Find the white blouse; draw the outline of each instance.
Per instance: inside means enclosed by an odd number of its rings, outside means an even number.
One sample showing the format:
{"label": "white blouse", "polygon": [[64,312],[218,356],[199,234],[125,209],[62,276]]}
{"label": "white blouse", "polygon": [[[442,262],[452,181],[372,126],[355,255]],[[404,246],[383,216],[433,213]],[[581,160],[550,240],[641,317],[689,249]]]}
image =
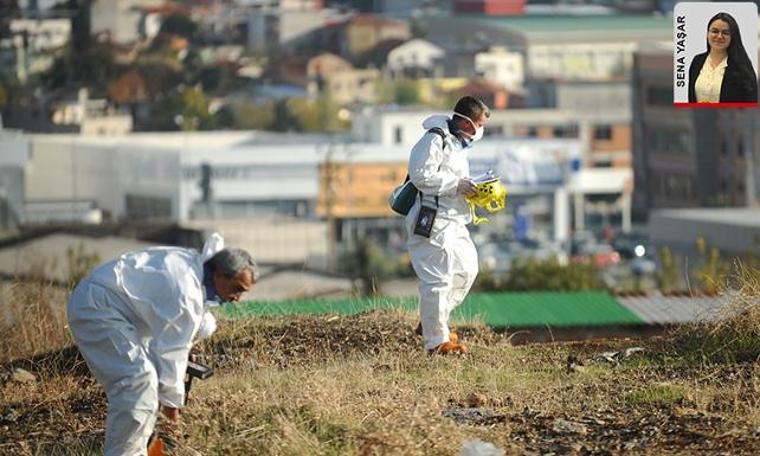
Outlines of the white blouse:
{"label": "white blouse", "polygon": [[713,68],[710,64],[709,55],[705,60],[695,84],[695,91],[697,102],[716,103],[720,101],[720,94],[722,82],[727,65],[728,57],[726,56],[718,65]]}

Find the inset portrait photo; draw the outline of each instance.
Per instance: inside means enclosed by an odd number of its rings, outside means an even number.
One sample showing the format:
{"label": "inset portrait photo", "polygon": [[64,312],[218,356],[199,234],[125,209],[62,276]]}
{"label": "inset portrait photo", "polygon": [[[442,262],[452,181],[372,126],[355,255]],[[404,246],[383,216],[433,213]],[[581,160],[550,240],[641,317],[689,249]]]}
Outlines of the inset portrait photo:
{"label": "inset portrait photo", "polygon": [[679,2],[674,7],[674,106],[681,108],[734,108],[739,107],[756,108],[758,104],[758,12],[756,3],[744,2],[714,3],[707,2]]}

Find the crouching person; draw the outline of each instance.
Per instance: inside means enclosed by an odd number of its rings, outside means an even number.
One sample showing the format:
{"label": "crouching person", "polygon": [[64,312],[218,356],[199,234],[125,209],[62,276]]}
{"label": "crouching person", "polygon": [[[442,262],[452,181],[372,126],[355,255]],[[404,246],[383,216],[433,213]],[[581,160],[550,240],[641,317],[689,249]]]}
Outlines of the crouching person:
{"label": "crouching person", "polygon": [[195,339],[209,336],[217,327],[208,307],[220,303],[239,300],[241,294],[250,291],[258,278],[257,266],[249,253],[240,249],[224,249],[222,237],[215,233],[206,242],[201,253],[186,248],[158,247],[125,254],[115,260],[99,266],[74,289],[68,304],[68,318],[75,341],[91,372],[105,390],[108,401],[105,443],[105,456],[146,454],[148,440],[153,430],[159,409],[170,420],[178,424],[185,399],[184,380],[188,356]]}

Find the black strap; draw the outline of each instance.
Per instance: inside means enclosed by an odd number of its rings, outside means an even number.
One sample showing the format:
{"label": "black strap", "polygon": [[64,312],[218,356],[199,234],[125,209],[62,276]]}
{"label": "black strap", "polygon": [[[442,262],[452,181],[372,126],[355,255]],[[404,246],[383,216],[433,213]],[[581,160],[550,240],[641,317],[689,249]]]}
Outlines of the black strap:
{"label": "black strap", "polygon": [[443,144],[442,149],[445,149],[446,143],[446,133],[439,127],[434,127],[428,130],[427,129],[427,133],[432,133],[436,134],[442,138]]}
{"label": "black strap", "polygon": [[[434,127],[430,129],[425,133],[433,133],[441,137],[442,141],[442,150],[445,150],[446,144],[446,133],[440,127]],[[436,207],[437,209],[439,206],[439,195],[435,195],[435,199]],[[418,192],[420,199],[420,203],[422,204],[423,195],[421,191]],[[405,181],[405,183],[410,180],[410,176],[407,174]],[[439,168],[440,171],[440,165]]]}

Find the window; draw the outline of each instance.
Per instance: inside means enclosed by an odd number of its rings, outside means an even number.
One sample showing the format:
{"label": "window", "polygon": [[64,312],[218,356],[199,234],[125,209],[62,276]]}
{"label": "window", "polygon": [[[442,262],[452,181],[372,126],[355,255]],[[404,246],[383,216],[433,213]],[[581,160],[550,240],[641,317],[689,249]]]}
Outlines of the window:
{"label": "window", "polygon": [[394,142],[395,144],[399,144],[402,142],[403,136],[402,128],[400,126],[396,126],[394,129]]}
{"label": "window", "polygon": [[612,140],[612,127],[609,125],[597,125],[594,129],[594,138],[597,140]]}
{"label": "window", "polygon": [[555,126],[553,129],[553,137],[558,138],[574,138],[578,136],[578,131],[577,126],[573,125],[567,125],[563,126]]}

